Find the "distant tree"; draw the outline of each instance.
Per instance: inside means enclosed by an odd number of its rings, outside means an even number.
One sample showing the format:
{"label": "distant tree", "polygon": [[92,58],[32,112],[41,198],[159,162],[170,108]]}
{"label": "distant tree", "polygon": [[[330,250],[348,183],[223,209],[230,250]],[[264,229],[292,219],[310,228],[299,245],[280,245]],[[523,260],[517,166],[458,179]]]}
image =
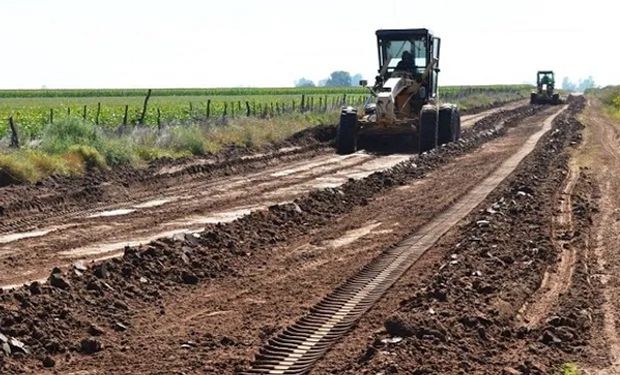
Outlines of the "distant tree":
{"label": "distant tree", "polygon": [[562,82],[562,86],[561,86],[563,90],[571,91],[572,92],[576,91],[575,88],[576,88],[574,83],[570,81],[568,77],[564,77]]}
{"label": "distant tree", "polygon": [[318,86],[322,87],[326,86],[327,81],[329,80],[327,79],[321,79],[323,80],[319,80],[318,85]]}
{"label": "distant tree", "polygon": [[581,79],[576,83],[572,81],[567,77],[564,77],[562,84],[562,89],[573,92],[584,92],[589,89],[596,87],[596,85],[592,76],[587,77],[589,78]]}
{"label": "distant tree", "polygon": [[316,86],[314,82],[311,80],[310,80],[303,77],[296,81],[295,82],[295,86],[298,87],[314,87]]}
{"label": "distant tree", "polygon": [[330,76],[325,83],[325,86],[330,87],[347,87],[351,86],[351,76],[349,72],[343,71],[335,71],[330,74]]}
{"label": "distant tree", "polygon": [[351,86],[358,86],[360,81],[363,80],[363,76],[359,73],[354,75],[351,78]]}
{"label": "distant tree", "polygon": [[578,87],[580,92],[584,92],[587,90],[595,87],[595,83],[592,76],[590,76],[587,78],[579,81],[579,87]]}

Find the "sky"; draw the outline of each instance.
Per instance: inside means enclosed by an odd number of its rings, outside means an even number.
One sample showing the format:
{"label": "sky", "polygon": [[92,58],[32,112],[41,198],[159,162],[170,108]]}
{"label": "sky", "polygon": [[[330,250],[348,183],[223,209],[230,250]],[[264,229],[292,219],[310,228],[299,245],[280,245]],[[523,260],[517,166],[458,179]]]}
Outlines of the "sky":
{"label": "sky", "polygon": [[534,81],[536,70],[554,69],[558,81],[565,76],[576,79],[593,75],[596,84],[620,84],[620,65],[617,41],[619,4],[611,0],[568,1],[548,0],[489,1],[477,0],[445,0],[425,1],[403,0],[320,0],[306,1],[284,0],[228,0],[222,1],[188,0],[163,1],[153,0],[0,0],[0,88],[76,88],[253,87],[287,87],[302,77],[317,81],[324,79],[334,70],[345,70],[372,80],[378,69],[375,30],[382,28],[429,28],[442,39],[440,85],[521,83]]}

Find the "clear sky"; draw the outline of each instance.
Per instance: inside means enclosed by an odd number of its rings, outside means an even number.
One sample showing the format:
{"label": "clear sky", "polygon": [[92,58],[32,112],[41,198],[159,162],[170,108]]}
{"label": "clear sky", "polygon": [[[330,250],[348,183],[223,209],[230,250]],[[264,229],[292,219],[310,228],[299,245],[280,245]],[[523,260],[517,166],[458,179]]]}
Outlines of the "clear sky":
{"label": "clear sky", "polygon": [[517,83],[534,80],[536,69],[554,69],[558,77],[582,78],[592,74],[598,84],[620,84],[619,26],[620,6],[615,0],[567,1],[549,0],[488,1],[478,0],[447,0],[425,1],[403,0],[281,0],[233,0],[217,1],[195,0],[0,0],[0,88],[49,88],[287,86],[302,76],[316,81],[326,78],[333,70],[346,70],[373,79],[377,68],[375,29],[428,27],[442,38],[442,47],[440,84],[472,84]]}

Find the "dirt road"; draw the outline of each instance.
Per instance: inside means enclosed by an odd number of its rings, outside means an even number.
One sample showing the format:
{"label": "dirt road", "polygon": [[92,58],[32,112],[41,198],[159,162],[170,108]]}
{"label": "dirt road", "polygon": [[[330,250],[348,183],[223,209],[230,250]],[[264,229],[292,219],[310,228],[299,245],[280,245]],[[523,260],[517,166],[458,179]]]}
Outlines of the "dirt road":
{"label": "dirt road", "polygon": [[[313,190],[338,187],[351,179],[361,179],[373,173],[388,169],[410,158],[412,154],[380,155],[361,152],[345,156],[335,155],[329,147],[308,150],[298,149],[277,150],[272,156],[263,155],[260,161],[251,165],[256,156],[241,161],[241,173],[226,172],[226,176],[209,178],[203,173],[190,173],[195,165],[166,166],[152,173],[159,178],[142,181],[129,177],[122,184],[105,182],[79,188],[79,192],[90,189],[97,191],[86,199],[71,201],[49,199],[57,193],[52,190],[29,191],[30,201],[20,201],[19,208],[7,214],[0,224],[0,270],[4,267],[12,272],[0,272],[0,287],[7,289],[35,280],[44,280],[53,267],[66,267],[76,261],[98,261],[122,255],[125,246],[138,246],[158,239],[203,231],[206,224],[226,223],[258,210],[263,210],[272,205],[288,202]],[[524,104],[518,102],[462,118],[464,128],[471,127],[476,121],[497,113],[514,109]],[[18,191],[7,196],[24,194]],[[184,169],[190,172],[178,175]]]}
{"label": "dirt road", "polygon": [[[50,267],[85,259],[103,258],[94,267],[72,266],[67,273],[56,273],[47,283],[36,283],[0,296],[0,332],[25,344],[31,354],[24,355],[16,344],[9,345],[14,353],[2,361],[6,373],[41,373],[53,361],[52,371],[70,374],[147,373],[205,373],[222,374],[249,371],[254,356],[267,341],[299,319],[328,294],[383,253],[431,225],[458,206],[465,220],[452,215],[430,246],[349,335],[318,363],[312,373],[412,373],[424,367],[434,374],[439,368],[427,354],[436,349],[443,353],[441,373],[456,373],[460,363],[467,363],[470,370],[516,368],[524,345],[514,337],[522,334],[526,343],[536,334],[559,337],[559,333],[550,331],[545,317],[555,314],[565,295],[576,288],[587,303],[592,299],[580,290],[587,284],[580,279],[588,262],[579,253],[580,241],[569,241],[568,236],[585,240],[585,224],[590,214],[588,192],[576,163],[569,165],[567,156],[580,130],[574,118],[579,106],[554,119],[563,108],[531,108],[489,112],[480,118],[471,118],[463,141],[422,156],[357,153],[343,158],[321,148],[298,152],[288,151],[254,169],[243,167],[225,177],[205,178],[198,173],[176,175],[163,184],[135,183],[118,195],[97,184],[98,196],[122,198],[97,200],[96,207],[63,202],[33,209],[8,211],[0,239],[4,270],[16,270],[0,274],[5,285],[48,276]],[[486,305],[520,323],[508,344],[488,326],[483,333],[500,344],[494,351],[481,341],[480,320],[469,323],[478,339],[459,331],[457,336],[471,344],[471,353],[466,356],[447,335],[441,319],[481,319]],[[491,363],[474,362],[472,358],[492,350]],[[380,341],[399,332],[401,340],[387,345]],[[540,292],[542,308],[526,301]],[[538,288],[547,273],[549,288]],[[546,351],[544,342],[534,353],[558,353]],[[423,333],[415,330],[416,324],[427,328]],[[411,356],[411,345],[421,350]],[[465,306],[453,301],[458,296]],[[450,302],[443,306],[442,295]]]}

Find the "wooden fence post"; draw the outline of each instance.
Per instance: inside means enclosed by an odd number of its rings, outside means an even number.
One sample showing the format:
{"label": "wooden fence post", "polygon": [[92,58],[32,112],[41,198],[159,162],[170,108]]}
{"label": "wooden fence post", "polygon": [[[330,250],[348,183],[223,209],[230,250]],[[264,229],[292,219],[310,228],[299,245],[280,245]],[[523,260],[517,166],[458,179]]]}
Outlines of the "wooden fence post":
{"label": "wooden fence post", "polygon": [[71,113],[71,108],[69,107],[67,107],[67,116],[70,117]]}
{"label": "wooden fence post", "polygon": [[127,125],[128,117],[128,105],[125,105],[124,112],[123,121],[123,125]]}
{"label": "wooden fence post", "polygon": [[50,108],[50,113],[49,120],[50,124],[53,124],[54,118],[54,109],[52,108]]}
{"label": "wooden fence post", "polygon": [[150,98],[152,90],[150,89],[148,89],[147,94],[144,101],[142,110],[141,115],[139,121],[138,120],[139,125],[143,125],[144,123],[145,117],[146,115],[148,102]]}
{"label": "wooden fence post", "polygon": [[300,108],[300,112],[304,112],[305,110],[305,94],[302,94]]}
{"label": "wooden fence post", "polygon": [[250,101],[247,101],[245,102],[246,106],[246,117],[250,117],[251,113],[251,108],[249,102]]}
{"label": "wooden fence post", "polygon": [[161,133],[161,112],[159,107],[157,107],[157,121],[158,133]]}
{"label": "wooden fence post", "polygon": [[87,105],[84,105],[83,108],[83,112],[82,116],[83,120],[86,120],[87,114]]}
{"label": "wooden fence post", "polygon": [[98,102],[97,104],[97,108],[95,118],[95,124],[98,125],[99,125],[99,120],[101,108],[101,102]]}
{"label": "wooden fence post", "polygon": [[210,117],[211,113],[211,101],[209,98],[207,101],[206,118],[208,119]]}
{"label": "wooden fence post", "polygon": [[11,131],[11,140],[10,147],[15,148],[19,148],[19,139],[15,125],[13,119],[12,115],[8,120]]}
{"label": "wooden fence post", "polygon": [[224,119],[227,115],[228,104],[225,101],[224,106],[223,117]]}

